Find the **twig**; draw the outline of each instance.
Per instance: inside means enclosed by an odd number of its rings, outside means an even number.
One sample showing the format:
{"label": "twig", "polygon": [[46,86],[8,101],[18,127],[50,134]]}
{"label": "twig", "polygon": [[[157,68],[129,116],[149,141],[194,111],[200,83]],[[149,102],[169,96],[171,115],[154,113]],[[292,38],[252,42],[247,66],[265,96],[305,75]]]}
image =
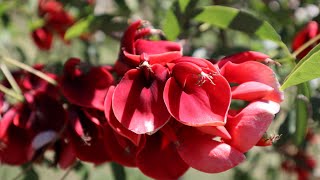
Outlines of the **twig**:
{"label": "twig", "polygon": [[311,45],[315,43],[319,40],[320,40],[320,34],[318,34],[318,35],[311,39],[305,43],[292,53],[292,56],[296,57],[298,55],[307,48]]}
{"label": "twig", "polygon": [[18,67],[27,71],[35,75],[53,85],[57,85],[57,82],[53,79],[44,73],[33,68],[25,64],[11,58],[7,57],[1,56],[1,60],[2,59],[6,62]]}
{"label": "twig", "polygon": [[4,63],[0,63],[0,68],[2,71],[4,75],[8,81],[12,88],[16,93],[21,94],[22,92],[20,88],[14,78],[11,73],[7,67]]}
{"label": "twig", "polygon": [[0,91],[1,91],[6,94],[18,100],[19,101],[23,101],[24,99],[24,97],[20,94],[18,94],[4,86],[5,85],[0,84]]}

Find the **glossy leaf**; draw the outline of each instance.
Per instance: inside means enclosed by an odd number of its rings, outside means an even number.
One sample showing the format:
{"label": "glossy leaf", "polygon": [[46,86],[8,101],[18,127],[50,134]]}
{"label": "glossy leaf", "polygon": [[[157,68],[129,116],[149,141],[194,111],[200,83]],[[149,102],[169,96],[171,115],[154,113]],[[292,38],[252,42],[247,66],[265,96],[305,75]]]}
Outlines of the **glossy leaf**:
{"label": "glossy leaf", "polygon": [[223,6],[206,6],[203,10],[195,19],[198,21],[206,23],[226,29],[227,28],[244,32],[250,35],[254,34],[262,39],[266,39],[271,40],[278,43],[278,44],[282,44],[281,37],[277,33],[273,27],[266,21],[260,19],[247,12],[242,11],[237,9]]}
{"label": "glossy leaf", "polygon": [[320,44],[314,48],[302,59],[299,62],[287,77],[283,84],[282,83],[281,89],[285,89],[291,86],[292,86],[320,77],[320,70],[319,72],[320,64],[320,58],[319,60],[320,54]]}
{"label": "glossy leaf", "polygon": [[185,12],[186,9],[190,1],[191,0],[178,0],[179,4],[180,10],[182,13]]}
{"label": "glossy leaf", "polygon": [[163,30],[166,35],[167,39],[170,40],[175,40],[180,33],[180,28],[178,20],[176,16],[172,10],[169,10],[167,13],[163,23]]}
{"label": "glossy leaf", "polygon": [[68,29],[64,37],[67,41],[68,40],[78,37],[84,33],[88,32],[90,27],[90,25],[94,17],[92,16],[88,16],[88,17],[77,22],[72,26]]}

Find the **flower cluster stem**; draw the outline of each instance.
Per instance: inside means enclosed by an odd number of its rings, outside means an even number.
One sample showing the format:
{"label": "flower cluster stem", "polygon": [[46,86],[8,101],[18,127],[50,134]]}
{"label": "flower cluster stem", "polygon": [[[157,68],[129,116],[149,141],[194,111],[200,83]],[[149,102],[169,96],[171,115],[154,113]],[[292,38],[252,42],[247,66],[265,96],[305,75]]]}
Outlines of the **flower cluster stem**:
{"label": "flower cluster stem", "polygon": [[11,73],[7,67],[4,63],[0,63],[0,68],[6,78],[14,91],[19,94],[23,93],[22,92],[20,88],[14,78]]}
{"label": "flower cluster stem", "polygon": [[24,97],[22,95],[15,92],[9,89],[1,84],[0,85],[0,91],[18,100],[19,101],[23,101],[24,99]]}
{"label": "flower cluster stem", "polygon": [[11,58],[2,56],[1,59],[8,63],[18,67],[27,71],[35,75],[44,80],[53,85],[57,85],[57,82],[53,79],[40,71],[37,70],[25,64]]}
{"label": "flower cluster stem", "polygon": [[298,55],[307,48],[311,45],[315,43],[319,40],[320,40],[320,34],[316,36],[305,43],[292,53],[292,56],[296,57]]}

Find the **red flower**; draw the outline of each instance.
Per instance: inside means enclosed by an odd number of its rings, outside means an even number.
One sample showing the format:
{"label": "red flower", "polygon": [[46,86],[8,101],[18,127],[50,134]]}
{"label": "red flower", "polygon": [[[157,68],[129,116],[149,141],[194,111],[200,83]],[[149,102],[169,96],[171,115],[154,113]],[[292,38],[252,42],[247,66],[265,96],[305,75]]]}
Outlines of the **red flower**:
{"label": "red flower", "polygon": [[220,126],[225,124],[226,115],[229,108],[231,95],[230,92],[230,88],[226,80],[219,74],[218,70],[213,67],[208,66],[205,62],[202,67],[199,63],[207,60],[188,57],[185,57],[172,62],[176,64],[172,68],[171,76],[166,83],[164,91],[164,99],[167,107],[171,115],[176,119],[182,123],[191,126]]}
{"label": "red flower", "polygon": [[[292,45],[292,50],[294,51],[296,50],[308,41],[310,40],[319,34],[319,26],[317,22],[315,21],[310,21],[304,28],[297,33],[293,40]],[[313,44],[307,48],[299,54],[297,56],[298,59],[302,59],[315,45]]]}
{"label": "red flower", "polygon": [[[102,67],[91,67],[93,68],[83,66],[79,59],[75,58],[71,58],[65,63],[63,76],[59,79],[59,85],[61,89],[64,96],[72,103],[83,107],[94,108],[101,110],[105,109],[104,108],[104,99],[109,87],[113,84],[113,79],[112,75],[108,72],[106,68]],[[86,70],[83,68],[89,68]]]}
{"label": "red flower", "polygon": [[112,105],[113,111],[115,116],[122,125],[132,131],[138,134],[153,133],[162,127],[170,119],[170,115],[166,107],[162,96],[164,87],[168,76],[168,72],[166,68],[158,64],[151,66],[147,64],[142,66],[138,69],[132,69],[127,72],[119,83],[116,87],[113,94],[112,101]]}
{"label": "red flower", "polygon": [[[64,41],[64,35],[66,31],[69,27],[73,25],[74,21],[74,19],[69,13],[64,10],[62,5],[60,2],[53,0],[39,0],[38,11],[39,16],[43,18],[45,22],[44,26],[33,31],[32,36],[34,41],[39,48],[43,50],[49,50],[51,47],[54,32],[55,33],[57,33]],[[65,43],[69,43],[66,40]]]}
{"label": "red flower", "polygon": [[49,50],[51,47],[52,43],[53,35],[47,28],[43,27],[37,29],[32,32],[32,36],[33,40],[40,49],[45,50]]}
{"label": "red flower", "polygon": [[270,100],[278,103],[283,100],[283,93],[279,89],[280,86],[278,82],[272,69],[265,65],[255,61],[269,62],[271,61],[268,56],[260,53],[249,51],[248,52],[244,52],[223,58],[222,60],[218,62],[218,65],[221,69],[221,73],[223,77],[225,77],[228,82],[234,84],[232,88],[232,99],[238,99],[247,101],[264,100]]}
{"label": "red flower", "polygon": [[83,161],[92,162],[96,164],[100,164],[111,160],[107,150],[106,140],[110,137],[105,137],[105,124],[102,122],[100,122],[101,117],[94,115],[85,110],[76,107],[69,109],[69,116],[70,124],[68,134],[68,140],[71,145],[71,152],[75,154],[76,157]]}
{"label": "red flower", "polygon": [[159,30],[152,29],[151,27],[146,26],[146,21],[138,20],[131,24],[126,31],[125,31],[121,41],[119,57],[116,63],[114,68],[117,73],[121,76],[127,71],[132,68],[137,68],[142,61],[147,60],[150,65],[157,64],[162,64],[162,65],[175,59],[181,57],[182,53],[182,48],[178,43],[167,41],[157,41],[143,40],[144,37],[154,34],[159,34]]}

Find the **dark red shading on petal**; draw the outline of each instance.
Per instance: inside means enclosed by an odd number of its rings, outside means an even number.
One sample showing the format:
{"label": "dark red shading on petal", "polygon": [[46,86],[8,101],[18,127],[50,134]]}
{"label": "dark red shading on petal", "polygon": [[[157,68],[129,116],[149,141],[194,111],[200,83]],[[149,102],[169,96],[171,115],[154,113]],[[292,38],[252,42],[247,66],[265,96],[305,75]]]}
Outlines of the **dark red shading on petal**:
{"label": "dark red shading on petal", "polygon": [[226,142],[237,149],[242,152],[246,152],[254,146],[261,138],[266,131],[273,119],[275,114],[279,111],[280,105],[277,103],[270,101],[256,101],[251,103],[238,114],[233,117],[229,117],[227,122],[226,127],[232,138],[231,140]]}
{"label": "dark red shading on petal", "polygon": [[247,52],[242,52],[232,55],[225,57],[218,62],[218,65],[220,68],[224,66],[227,62],[231,62],[237,64],[249,61],[264,61],[264,60],[269,58],[269,56],[265,54],[259,52],[251,51],[245,51]]}
{"label": "dark red shading on petal", "polygon": [[127,138],[133,142],[136,146],[138,146],[140,141],[141,135],[139,135],[131,131],[126,128],[118,121],[114,115],[112,108],[112,98],[114,91],[114,86],[110,86],[109,90],[106,96],[105,103],[105,115],[108,122],[110,126],[114,131],[123,136]]}
{"label": "dark red shading on petal", "polygon": [[[105,140],[108,153],[113,161],[124,166],[135,167],[136,165],[136,155],[138,151],[138,147],[134,144],[128,139],[114,132],[110,127],[105,127],[105,132],[107,139]],[[142,135],[139,146],[144,146],[145,140],[143,136]]]}
{"label": "dark red shading on petal", "polygon": [[262,83],[271,87],[275,90],[274,91],[270,93],[261,100],[271,100],[277,102],[281,102],[283,99],[283,94],[279,89],[280,86],[272,69],[265,65],[261,63],[252,61],[248,61],[250,62],[245,62],[240,64],[236,64],[229,62],[225,64],[221,70],[221,74],[226,78],[228,82],[233,83],[239,84],[239,85],[243,83],[252,82],[252,81]]}
{"label": "dark red shading on petal", "polygon": [[225,124],[226,116],[230,103],[231,94],[229,85],[225,79],[218,74],[213,74],[211,80],[207,79],[207,77],[202,76],[200,67],[186,65],[192,63],[177,63],[173,69],[173,76],[167,82],[163,94],[165,103],[171,115],[181,123],[191,126],[219,126]]}
{"label": "dark red shading on petal", "polygon": [[49,130],[53,130],[57,132],[59,132],[65,125],[67,119],[65,110],[64,109],[61,103],[54,98],[50,96],[43,92],[39,93],[37,93],[34,97],[34,101],[31,107],[32,112],[31,113],[27,123],[26,124],[26,128],[30,128],[36,134],[43,131]]}
{"label": "dark red shading on petal", "polygon": [[109,87],[113,84],[113,78],[111,74],[103,67],[93,67],[88,70],[88,72],[84,72],[79,69],[80,64],[80,60],[76,58],[71,58],[65,63],[64,72],[62,77],[59,82],[62,91],[67,100],[74,104],[84,107],[95,108],[100,110],[104,110],[104,99]]}
{"label": "dark red shading on petal", "polygon": [[231,135],[228,132],[224,126],[200,126],[202,127],[198,127],[196,128],[202,132],[209,134],[213,136],[218,136],[224,139],[231,139]]}
{"label": "dark red shading on petal", "polygon": [[212,136],[207,135],[200,132],[193,128],[188,127],[183,129],[178,133],[179,141],[177,148],[178,152],[180,156],[187,164],[196,169],[204,172],[211,173],[217,173],[225,171],[232,168],[236,166],[244,160],[245,160],[245,156],[240,152],[236,149],[229,145],[228,144],[212,140]]}
{"label": "dark red shading on petal", "polygon": [[75,153],[76,157],[83,161],[91,162],[96,164],[100,164],[111,160],[111,159],[108,153],[108,148],[106,145],[106,141],[109,137],[105,136],[105,128],[103,125],[99,125],[95,124],[93,120],[90,120],[94,117],[89,117],[89,114],[84,112],[83,110],[77,109],[78,110],[69,111],[69,117],[71,123],[69,127],[69,140]]}
{"label": "dark red shading on petal", "polygon": [[[302,30],[297,33],[293,40],[292,45],[292,50],[294,51],[296,50],[308,41],[316,36],[319,32],[319,26],[317,22],[315,21],[310,21]],[[301,59],[312,49],[314,45],[312,45],[307,48],[299,54],[298,54],[297,58]]]}
{"label": "dark red shading on petal", "polygon": [[232,99],[239,99],[247,101],[252,101],[260,99],[262,99],[274,91],[274,88],[265,84],[259,82],[249,81],[251,82],[246,82],[241,84],[238,86],[236,86],[232,87]]}
{"label": "dark red shading on petal", "polygon": [[7,164],[14,165],[21,165],[31,160],[34,153],[34,152],[31,145],[32,137],[32,136],[26,129],[18,127],[13,124],[13,120],[20,111],[22,109],[11,108],[10,110],[5,113],[0,122],[0,161]]}
{"label": "dark red shading on petal", "polygon": [[146,175],[155,179],[177,179],[185,173],[189,167],[180,157],[175,146],[175,144],[168,139],[160,132],[159,132],[151,136],[147,136],[145,146],[138,152],[137,157],[137,165],[140,170]]}
{"label": "dark red shading on petal", "polygon": [[167,69],[160,65],[156,65],[152,66],[153,75],[152,73],[153,79],[148,79],[145,76],[143,69],[133,69],[128,71],[117,86],[115,88],[112,100],[112,105],[115,116],[122,125],[132,131],[138,134],[152,133],[156,131],[164,125],[169,120],[170,116],[169,112],[167,110],[163,100],[162,94],[166,79],[167,79]]}
{"label": "dark red shading on petal", "polygon": [[39,49],[45,50],[49,50],[51,47],[53,38],[53,34],[46,28],[41,28],[37,29],[32,32],[32,36],[33,40]]}
{"label": "dark red shading on petal", "polygon": [[66,169],[71,166],[76,162],[76,157],[74,148],[69,142],[67,143],[62,139],[60,142],[60,147],[59,152],[56,152],[56,154],[59,154],[58,160],[58,164],[60,168],[65,169]]}

